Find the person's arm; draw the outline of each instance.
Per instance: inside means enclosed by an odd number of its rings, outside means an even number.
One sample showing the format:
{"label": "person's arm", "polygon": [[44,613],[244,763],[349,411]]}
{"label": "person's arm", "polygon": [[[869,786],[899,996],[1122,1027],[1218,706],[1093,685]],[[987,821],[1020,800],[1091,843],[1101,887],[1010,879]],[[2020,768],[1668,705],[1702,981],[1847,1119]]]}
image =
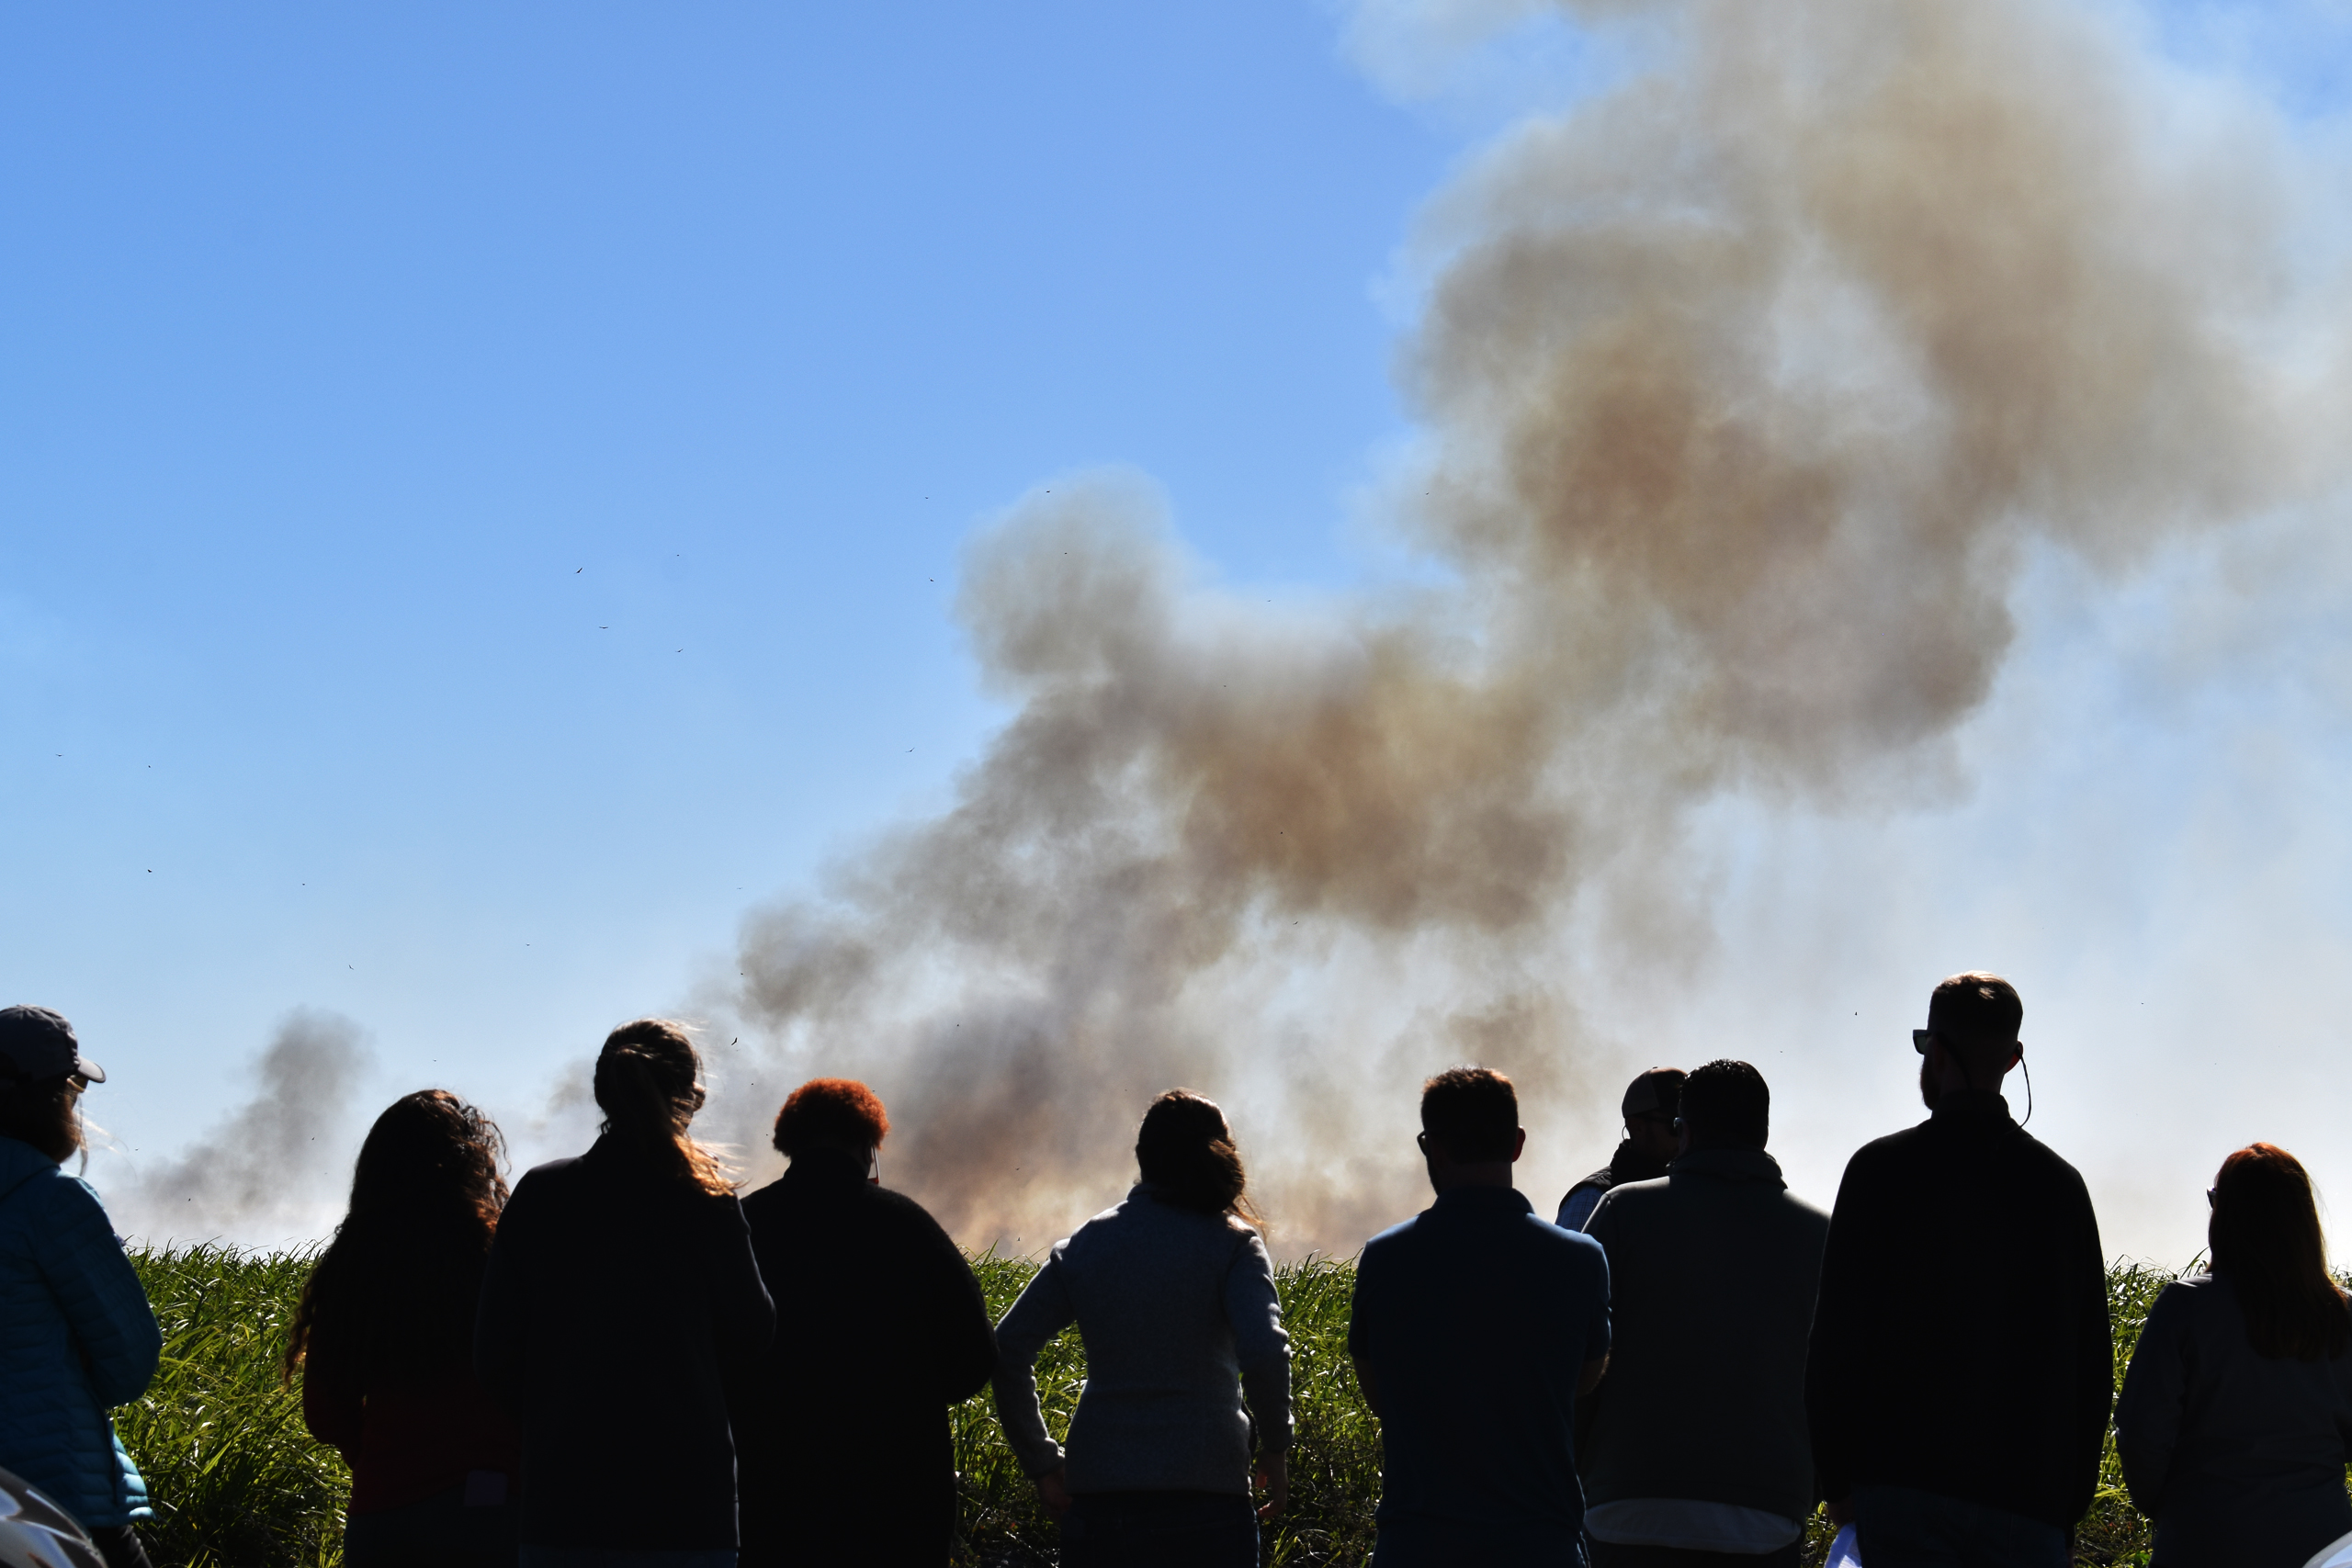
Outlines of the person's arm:
{"label": "person's arm", "polygon": [[2081,1177],[2070,1170],[2082,1234],[2075,1256],[2073,1292],[2079,1324],[2075,1488],[2070,1502],[2078,1517],[2088,1512],[2098,1489],[2100,1466],[2114,1398],[2113,1341],[2107,1291],[2106,1269],[2094,1210]]}
{"label": "person's arm", "polygon": [[1805,1404],[1818,1484],[1835,1523],[1847,1523],[1852,1480],[1854,1353],[1859,1344],[1858,1299],[1864,1287],[1867,1246],[1858,1233],[1865,1224],[1860,1192],[1868,1181],[1856,1181],[1856,1158],[1847,1167],[1831,1214],[1808,1349],[1805,1375]]}
{"label": "person's arm", "polygon": [[936,1393],[943,1404],[959,1404],[988,1387],[1000,1358],[996,1332],[989,1317],[985,1294],[964,1253],[929,1214],[915,1206],[912,1217],[920,1222],[917,1243],[922,1249]]}
{"label": "person's arm", "polygon": [[95,1191],[78,1178],[50,1184],[47,1211],[40,1226],[38,1264],[85,1357],[85,1370],[96,1403],[104,1410],[130,1403],[145,1391],[159,1363],[162,1331],[138,1277]]}
{"label": "person's arm", "polygon": [[[1347,1346],[1354,1373],[1365,1404],[1376,1419],[1385,1417],[1383,1393],[1372,1361],[1376,1342],[1377,1273],[1370,1247],[1358,1256],[1352,1284]],[[1374,1287],[1367,1292],[1368,1283]]]}
{"label": "person's arm", "polygon": [[714,1341],[722,1385],[733,1409],[756,1397],[757,1382],[767,1362],[775,1337],[777,1313],[761,1273],[740,1199],[729,1193],[707,1200],[709,1298]]}
{"label": "person's arm", "polygon": [[1584,1349],[1585,1359],[1579,1370],[1577,1391],[1579,1399],[1592,1393],[1600,1384],[1606,1372],[1612,1338],[1611,1273],[1604,1247],[1596,1248],[1600,1255],[1593,1259],[1595,1277],[1587,1287],[1587,1299],[1589,1310]]}
{"label": "person's arm", "polygon": [[316,1441],[336,1449],[348,1466],[356,1460],[364,1430],[365,1399],[356,1365],[344,1352],[332,1330],[323,1332],[314,1322],[309,1336],[301,1366],[301,1402],[305,1424]]}
{"label": "person's arm", "polygon": [[2159,1516],[2182,1427],[2187,1391],[2186,1342],[2187,1289],[2167,1285],[2150,1310],[2135,1347],[2114,1412],[2118,1452],[2134,1507],[2152,1520]]}
{"label": "person's arm", "polygon": [[485,1393],[513,1416],[521,1417],[528,1321],[529,1234],[534,1221],[537,1194],[528,1173],[515,1188],[502,1214],[485,1264],[477,1307],[474,1344],[474,1375]]}
{"label": "person's arm", "polygon": [[1261,1238],[1252,1233],[1236,1253],[1225,1282],[1223,1305],[1234,1336],[1244,1395],[1257,1431],[1259,1468],[1270,1497],[1259,1517],[1269,1519],[1281,1512],[1287,1501],[1287,1456],[1293,1438],[1288,1340],[1283,1323],[1271,1260]]}
{"label": "person's arm", "polygon": [[1043,1494],[1048,1479],[1057,1477],[1063,1461],[1063,1448],[1050,1437],[1045,1423],[1035,1381],[1035,1361],[1046,1344],[1075,1320],[1075,1310],[1068,1292],[1063,1262],[1063,1244],[1057,1247],[996,1328],[1000,1354],[993,1378],[995,1403],[1008,1444],[1023,1473],[1037,1482]]}

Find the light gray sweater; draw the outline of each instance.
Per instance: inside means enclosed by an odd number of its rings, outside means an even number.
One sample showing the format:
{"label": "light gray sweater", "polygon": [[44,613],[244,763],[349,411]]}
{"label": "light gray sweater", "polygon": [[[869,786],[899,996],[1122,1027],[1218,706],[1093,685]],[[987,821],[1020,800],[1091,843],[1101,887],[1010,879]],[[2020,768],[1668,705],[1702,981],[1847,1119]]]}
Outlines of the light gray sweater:
{"label": "light gray sweater", "polygon": [[1035,1477],[1065,1462],[1065,1452],[1046,1430],[1035,1385],[1035,1360],[1044,1345],[1074,1321],[1083,1340],[1088,1373],[1069,1431],[1067,1482],[1071,1491],[1188,1490],[1249,1495],[1252,1411],[1263,1452],[1286,1452],[1291,1438],[1288,1353],[1268,1253],[1255,1230],[1239,1221],[1164,1203],[1148,1185],[1137,1185],[1121,1204],[1094,1217],[1060,1243],[997,1327],[1001,1359],[994,1383],[999,1416],[1023,1472]]}

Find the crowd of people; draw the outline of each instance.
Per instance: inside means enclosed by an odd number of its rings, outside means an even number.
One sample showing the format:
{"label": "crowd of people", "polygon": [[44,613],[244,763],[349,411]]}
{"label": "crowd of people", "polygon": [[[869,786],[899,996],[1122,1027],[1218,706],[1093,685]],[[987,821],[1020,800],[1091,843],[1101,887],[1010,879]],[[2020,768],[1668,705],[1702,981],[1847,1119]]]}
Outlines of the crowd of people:
{"label": "crowd of people", "polygon": [[[1806,1521],[1822,1505],[1868,1568],[1955,1564],[2061,1568],[2095,1494],[2110,1419],[2132,1501],[2154,1520],[2157,1568],[2302,1568],[2352,1544],[2352,1307],[2327,1271],[2312,1184],[2291,1155],[2262,1143],[2228,1156],[2210,1192],[2210,1268],[2166,1286],[2146,1319],[2119,1398],[2098,1222],[2080,1175],[2015,1121],[2000,1088],[2022,1055],[2018,993],[1996,976],[1970,972],[1937,985],[1914,1041],[1928,1120],[1858,1150],[1827,1213],[1791,1193],[1768,1147],[1770,1089],[1755,1066],[1731,1059],[1642,1074],[1623,1096],[1624,1144],[1545,1221],[1511,1180],[1527,1139],[1510,1079],[1481,1066],[1443,1071],[1422,1086],[1419,1146],[1435,1201],[1363,1247],[1347,1346],[1384,1445],[1374,1568],[1760,1568],[1800,1562]],[[603,1130],[585,1154],[533,1168],[508,1191],[498,1129],[447,1090],[408,1094],[378,1117],[357,1157],[348,1213],[306,1283],[284,1360],[311,1432],[350,1463],[345,1560],[354,1568],[684,1568],[944,1562],[958,1512],[949,1413],[989,1385],[1008,1448],[1056,1521],[1066,1568],[1254,1568],[1289,1488],[1290,1356],[1273,1271],[1233,1132],[1215,1102],[1179,1089],[1144,1111],[1126,1197],[1061,1239],[996,1324],[964,1254],[918,1203],[878,1184],[887,1109],[863,1083],[822,1077],[793,1091],[774,1123],[784,1176],[745,1196],[689,1129],[704,1100],[697,1054],[680,1025],[646,1019],[613,1032],[594,1069]],[[54,1011],[0,1010],[0,1466],[75,1517],[112,1568],[143,1564],[147,1492],[107,1414],[145,1388],[161,1350],[156,1321],[94,1191],[62,1168],[81,1145],[78,1097],[104,1077]],[[1035,1365],[1045,1346],[1075,1325],[1088,1375],[1060,1441],[1043,1416]]]}

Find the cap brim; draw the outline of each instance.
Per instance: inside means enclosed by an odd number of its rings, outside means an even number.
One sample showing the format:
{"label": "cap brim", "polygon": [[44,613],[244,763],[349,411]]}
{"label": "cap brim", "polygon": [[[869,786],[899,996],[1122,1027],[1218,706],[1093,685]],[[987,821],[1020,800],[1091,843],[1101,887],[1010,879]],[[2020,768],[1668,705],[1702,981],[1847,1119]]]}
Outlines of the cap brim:
{"label": "cap brim", "polygon": [[74,1074],[88,1082],[101,1083],[106,1081],[106,1075],[102,1068],[82,1057],[75,1052]]}

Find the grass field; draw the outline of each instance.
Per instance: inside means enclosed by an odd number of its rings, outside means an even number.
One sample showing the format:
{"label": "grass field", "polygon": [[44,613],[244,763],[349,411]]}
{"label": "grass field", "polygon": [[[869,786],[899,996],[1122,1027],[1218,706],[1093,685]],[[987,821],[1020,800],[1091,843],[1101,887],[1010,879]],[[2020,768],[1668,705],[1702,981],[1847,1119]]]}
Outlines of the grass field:
{"label": "grass field", "polygon": [[[280,1568],[340,1561],[340,1517],[349,1481],[338,1457],[308,1438],[296,1393],[280,1388],[276,1367],[310,1255],[247,1253],[210,1247],[133,1254],[164,1330],[164,1365],[147,1395],[117,1414],[121,1435],[145,1473],[158,1513],[147,1539],[159,1567]],[[1360,1399],[1344,1349],[1351,1268],[1326,1259],[1283,1267],[1277,1277],[1293,1348],[1296,1438],[1290,1509],[1272,1533],[1269,1561],[1280,1568],[1362,1564],[1369,1555],[1379,1457],[1376,1426]],[[952,1414],[964,1490],[965,1563],[1042,1568],[1055,1562],[1055,1533],[1003,1444],[985,1393]],[[2078,1540],[2078,1562],[2144,1564],[2149,1534],[2125,1498],[2110,1450],[2101,1495]],[[2119,1382],[2147,1307],[2170,1273],[2126,1264],[2109,1272]],[[1077,1398],[1083,1361],[1073,1332],[1047,1348],[1037,1372],[1050,1423],[1060,1431]],[[1026,1260],[984,1256],[974,1260],[996,1315],[1010,1306],[1033,1268]],[[1816,1519],[1812,1562],[1818,1562],[1827,1537]]]}

